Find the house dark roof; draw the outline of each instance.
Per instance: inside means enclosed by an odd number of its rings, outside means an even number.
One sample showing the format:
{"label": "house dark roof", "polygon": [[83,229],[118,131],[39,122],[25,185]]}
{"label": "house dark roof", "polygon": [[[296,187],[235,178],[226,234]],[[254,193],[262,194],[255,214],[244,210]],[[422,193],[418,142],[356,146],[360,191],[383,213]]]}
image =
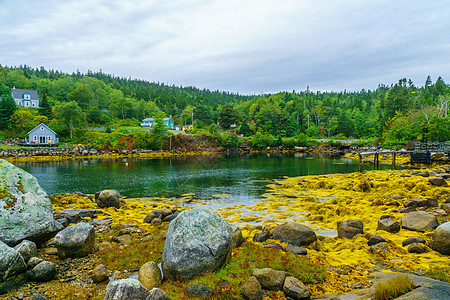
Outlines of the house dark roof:
{"label": "house dark roof", "polygon": [[12,96],[14,99],[18,98],[23,99],[23,95],[25,94],[29,94],[31,100],[39,100],[39,96],[37,91],[36,90],[18,89],[12,88],[14,89],[11,89]]}
{"label": "house dark roof", "polygon": [[43,123],[40,123],[40,124],[31,130],[27,133],[28,135],[35,130],[42,126],[43,126],[52,132],[56,135],[57,135],[57,133],[53,131],[53,130]]}

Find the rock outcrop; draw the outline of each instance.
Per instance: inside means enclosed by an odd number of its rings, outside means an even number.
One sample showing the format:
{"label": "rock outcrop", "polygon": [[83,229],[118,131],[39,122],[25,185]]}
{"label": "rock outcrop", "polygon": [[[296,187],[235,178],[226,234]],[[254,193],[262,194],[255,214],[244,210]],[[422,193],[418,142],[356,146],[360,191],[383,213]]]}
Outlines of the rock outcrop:
{"label": "rock outcrop", "polygon": [[53,219],[53,209],[50,201],[46,193],[39,185],[36,178],[30,174],[16,167],[10,163],[0,159],[0,240],[8,245],[13,246],[26,239],[34,242],[38,245],[42,244],[55,235],[58,231],[62,229],[62,225]]}
{"label": "rock outcrop", "polygon": [[182,212],[170,223],[163,252],[162,263],[163,272],[165,277],[173,279],[182,280],[189,279],[208,271],[217,270],[225,264],[231,252],[232,228],[228,222],[215,213],[202,209],[191,209]]}

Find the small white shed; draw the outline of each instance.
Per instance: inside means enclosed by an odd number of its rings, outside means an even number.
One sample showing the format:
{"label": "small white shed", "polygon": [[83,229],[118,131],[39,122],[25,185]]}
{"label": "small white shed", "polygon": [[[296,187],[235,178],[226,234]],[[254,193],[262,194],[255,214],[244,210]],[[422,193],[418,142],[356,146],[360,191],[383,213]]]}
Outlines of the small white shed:
{"label": "small white shed", "polygon": [[43,123],[41,123],[33,129],[27,133],[29,137],[27,141],[27,144],[36,145],[54,145],[60,142],[59,141],[59,140],[56,133],[46,125]]}

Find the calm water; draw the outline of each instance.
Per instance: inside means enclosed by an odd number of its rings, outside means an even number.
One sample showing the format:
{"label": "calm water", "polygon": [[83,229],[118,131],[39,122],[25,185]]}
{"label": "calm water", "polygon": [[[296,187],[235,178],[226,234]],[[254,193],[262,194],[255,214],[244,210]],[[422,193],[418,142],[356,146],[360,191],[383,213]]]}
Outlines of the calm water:
{"label": "calm water", "polygon": [[[320,156],[309,156],[298,153],[296,154],[261,154],[225,155],[164,158],[144,158],[102,159],[84,159],[69,161],[28,163],[16,162],[16,165],[37,177],[40,184],[49,194],[72,192],[78,191],[89,194],[105,189],[116,189],[123,195],[129,197],[174,197],[188,193],[193,193],[200,197],[208,198],[218,194],[227,194],[231,196],[226,201],[237,201],[246,202],[256,199],[265,191],[265,187],[271,180],[285,176],[314,175],[318,174],[355,172],[359,169],[356,161],[340,157]],[[374,167],[365,167],[371,169]]]}

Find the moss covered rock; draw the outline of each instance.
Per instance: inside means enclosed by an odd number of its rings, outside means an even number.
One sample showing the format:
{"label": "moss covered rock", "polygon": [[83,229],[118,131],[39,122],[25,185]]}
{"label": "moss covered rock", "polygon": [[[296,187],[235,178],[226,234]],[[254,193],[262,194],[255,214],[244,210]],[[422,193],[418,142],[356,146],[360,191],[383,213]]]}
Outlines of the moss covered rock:
{"label": "moss covered rock", "polygon": [[30,174],[20,169],[8,162],[0,159],[0,240],[11,246],[15,245],[26,239],[34,242],[39,245],[54,236],[58,231],[62,229],[62,225],[53,219],[53,209],[50,201],[47,197],[46,193],[39,185],[36,178]]}

